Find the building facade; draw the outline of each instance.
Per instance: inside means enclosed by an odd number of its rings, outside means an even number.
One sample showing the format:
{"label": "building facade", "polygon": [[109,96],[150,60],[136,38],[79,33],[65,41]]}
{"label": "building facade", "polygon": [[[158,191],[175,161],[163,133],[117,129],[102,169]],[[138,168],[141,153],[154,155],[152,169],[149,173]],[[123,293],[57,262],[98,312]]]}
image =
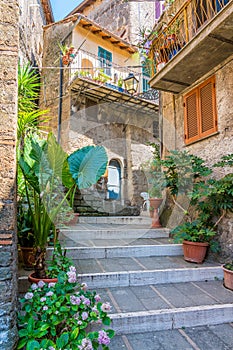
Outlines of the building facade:
{"label": "building facade", "polygon": [[[190,2],[176,1],[170,9],[164,13],[157,26],[158,36],[152,43],[152,53],[151,58],[154,63],[156,71],[150,82],[151,87],[161,90],[161,105],[163,117],[161,124],[164,153],[173,149],[186,150],[204,159],[208,165],[213,165],[224,155],[232,153],[233,147],[233,112],[232,108],[233,98],[232,92],[233,86],[233,37],[231,28],[233,24],[233,2],[218,0],[214,2],[207,0],[201,3],[193,0]],[[233,218],[230,214],[221,221],[219,228],[219,237],[223,255],[232,256],[233,232]],[[215,176],[222,176],[217,171]]]}
{"label": "building facade", "polygon": [[[146,79],[138,62],[137,48],[83,15],[76,14],[61,21],[45,27],[44,38],[44,52],[43,67],[54,67],[54,69],[43,69],[42,76],[44,85],[41,100],[43,108],[49,108],[52,118],[51,127],[66,150],[70,152],[79,147],[91,144],[100,144],[105,146],[109,159],[108,173],[101,181],[93,191],[80,194],[76,202],[76,209],[80,212],[91,212],[121,214],[139,213],[139,209],[142,199],[139,194],[147,189],[147,183],[145,177],[140,169],[141,163],[151,156],[147,141],[155,141],[158,131],[158,109],[156,93],[147,95],[143,88]],[[126,92],[124,81],[131,74],[136,78],[139,84],[137,91]],[[59,49],[63,51],[63,65],[59,67]],[[67,56],[63,50],[73,51]]]}

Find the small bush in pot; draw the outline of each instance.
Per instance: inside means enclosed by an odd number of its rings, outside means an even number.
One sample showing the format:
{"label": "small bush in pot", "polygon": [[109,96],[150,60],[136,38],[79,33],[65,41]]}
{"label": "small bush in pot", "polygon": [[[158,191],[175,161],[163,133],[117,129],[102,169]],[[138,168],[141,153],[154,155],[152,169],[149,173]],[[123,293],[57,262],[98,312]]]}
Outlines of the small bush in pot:
{"label": "small bush in pot", "polygon": [[233,290],[233,261],[231,262],[229,262],[223,265],[224,279],[224,286],[228,289]]}

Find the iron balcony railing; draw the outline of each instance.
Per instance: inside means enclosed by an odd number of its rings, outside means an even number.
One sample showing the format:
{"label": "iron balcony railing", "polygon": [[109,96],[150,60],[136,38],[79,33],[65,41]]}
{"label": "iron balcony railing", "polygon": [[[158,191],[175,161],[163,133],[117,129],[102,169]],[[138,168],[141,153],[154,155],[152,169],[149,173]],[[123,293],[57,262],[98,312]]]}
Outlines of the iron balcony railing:
{"label": "iron balcony railing", "polygon": [[186,46],[188,42],[196,36],[210,21],[212,19],[232,0],[187,0],[185,3],[166,26],[160,30],[159,34],[153,41],[151,47],[151,55],[155,63],[156,72],[160,71],[182,48]]}
{"label": "iron balcony railing", "polygon": [[[138,94],[139,94],[146,99],[154,100],[152,99],[158,98],[155,93],[156,90],[150,89],[148,82],[150,78],[149,74],[146,75],[142,73],[142,67],[138,66],[131,67],[123,67],[105,59],[97,56],[86,51],[79,49],[72,61],[70,65],[71,73],[71,80],[74,80],[76,77],[88,79],[104,85],[112,89],[117,90],[121,92],[126,92],[124,85],[124,79],[128,77],[129,73],[133,73],[139,82]],[[144,94],[149,91],[153,90],[152,94]],[[147,95],[150,97],[147,99]]]}

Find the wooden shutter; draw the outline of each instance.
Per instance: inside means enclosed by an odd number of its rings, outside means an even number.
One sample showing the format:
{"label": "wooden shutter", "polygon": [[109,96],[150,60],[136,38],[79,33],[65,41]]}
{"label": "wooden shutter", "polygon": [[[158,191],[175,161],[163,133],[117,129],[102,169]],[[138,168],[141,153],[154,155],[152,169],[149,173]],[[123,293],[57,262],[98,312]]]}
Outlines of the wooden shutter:
{"label": "wooden shutter", "polygon": [[212,77],[206,81],[202,84],[193,90],[184,97],[184,101],[185,131],[185,143],[188,144],[208,136],[217,131],[217,120],[216,105],[215,82],[215,77]]}
{"label": "wooden shutter", "polygon": [[185,114],[185,143],[189,143],[194,141],[198,139],[199,137],[198,115],[198,105],[197,94],[197,90],[192,91],[192,92],[185,96],[184,100]]}
{"label": "wooden shutter", "polygon": [[209,135],[216,131],[217,131],[217,122],[216,109],[215,88],[215,82],[214,77],[207,81],[199,87],[200,113],[200,137],[204,137]]}

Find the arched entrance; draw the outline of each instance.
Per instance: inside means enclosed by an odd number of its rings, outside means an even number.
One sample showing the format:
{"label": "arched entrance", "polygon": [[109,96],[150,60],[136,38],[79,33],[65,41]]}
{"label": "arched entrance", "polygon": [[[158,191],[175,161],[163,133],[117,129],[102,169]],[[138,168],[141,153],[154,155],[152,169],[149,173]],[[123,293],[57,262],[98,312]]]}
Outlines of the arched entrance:
{"label": "arched entrance", "polygon": [[121,199],[121,167],[119,161],[118,161],[114,159],[110,161],[108,167],[108,181],[107,185],[108,193],[108,198],[117,200]]}

